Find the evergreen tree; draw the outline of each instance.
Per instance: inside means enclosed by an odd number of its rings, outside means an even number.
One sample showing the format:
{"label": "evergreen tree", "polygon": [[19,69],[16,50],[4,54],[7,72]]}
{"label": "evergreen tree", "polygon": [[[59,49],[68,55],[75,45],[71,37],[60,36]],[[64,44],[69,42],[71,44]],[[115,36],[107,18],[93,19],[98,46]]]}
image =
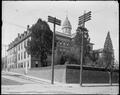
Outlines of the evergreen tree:
{"label": "evergreen tree", "polygon": [[[78,29],[77,29],[77,33],[74,39],[74,41],[73,41],[74,45],[76,45],[77,47],[79,47],[79,55],[80,55],[81,52],[81,46],[82,44],[81,43],[82,43],[82,32],[83,32],[83,63],[85,64],[85,58],[88,56],[90,49],[89,43],[90,43],[90,38],[89,38],[88,30],[86,28],[83,28],[83,27],[78,27]],[[79,56],[80,59],[80,56]],[[84,31],[84,32],[83,31]],[[79,61],[80,62],[80,61]]]}
{"label": "evergreen tree", "polygon": [[109,75],[109,82],[112,86],[112,71],[114,63],[114,54],[112,42],[110,36],[110,32],[108,32],[105,42],[103,52],[103,57],[105,64],[105,69],[109,68],[108,69],[110,70]]}
{"label": "evergreen tree", "polygon": [[114,61],[114,54],[112,42],[110,36],[110,32],[108,32],[104,45],[103,53],[103,57],[105,65],[105,68],[110,68],[108,69],[112,68]]}

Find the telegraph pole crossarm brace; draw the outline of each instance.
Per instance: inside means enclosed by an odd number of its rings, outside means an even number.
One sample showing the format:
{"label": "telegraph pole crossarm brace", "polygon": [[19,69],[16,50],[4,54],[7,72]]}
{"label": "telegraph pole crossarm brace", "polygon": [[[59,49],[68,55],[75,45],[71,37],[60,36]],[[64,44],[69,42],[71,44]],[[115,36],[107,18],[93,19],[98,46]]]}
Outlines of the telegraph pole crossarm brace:
{"label": "telegraph pole crossarm brace", "polygon": [[57,19],[54,17],[48,16],[48,22],[54,23],[52,24],[54,25],[53,29],[54,27],[53,32],[53,37],[52,50],[52,66],[51,64],[52,68],[52,75],[51,84],[54,84],[54,60],[55,48],[55,44],[54,46],[55,42],[55,25],[58,24],[56,25],[61,25],[61,20]]}

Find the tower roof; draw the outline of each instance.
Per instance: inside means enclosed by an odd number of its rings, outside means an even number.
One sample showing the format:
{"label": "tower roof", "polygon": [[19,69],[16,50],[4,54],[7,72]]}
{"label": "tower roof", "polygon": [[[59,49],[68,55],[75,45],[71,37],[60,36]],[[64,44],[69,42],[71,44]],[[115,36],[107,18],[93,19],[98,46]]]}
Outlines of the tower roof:
{"label": "tower roof", "polygon": [[64,28],[68,28],[72,29],[72,27],[69,20],[68,19],[67,15],[66,18],[62,26],[62,30]]}

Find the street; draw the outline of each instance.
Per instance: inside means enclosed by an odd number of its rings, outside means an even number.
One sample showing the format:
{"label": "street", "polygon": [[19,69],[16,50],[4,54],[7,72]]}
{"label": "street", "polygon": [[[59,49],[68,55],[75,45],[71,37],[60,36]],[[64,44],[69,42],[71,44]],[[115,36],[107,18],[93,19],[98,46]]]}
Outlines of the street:
{"label": "street", "polygon": [[7,79],[2,77],[2,85],[22,85],[22,83],[11,80]]}
{"label": "street", "polygon": [[[57,87],[56,85],[52,86],[51,84],[43,82],[42,81],[38,83],[38,82],[33,81],[26,79],[28,78],[24,79],[22,76],[14,74],[10,74],[6,72],[5,72],[3,73],[2,74],[2,94],[19,94],[23,93],[26,94],[30,93],[31,95],[31,93],[35,94],[37,93],[41,94],[46,93],[44,94],[49,93],[60,93],[65,94],[70,93],[72,92],[60,91],[59,89],[57,90],[53,90]],[[61,89],[60,85],[58,88],[60,87]]]}
{"label": "street", "polygon": [[83,87],[79,87],[81,86],[78,84],[56,84],[52,85],[52,84],[41,81],[42,82],[34,81],[30,80],[26,78],[26,79],[21,76],[22,75],[12,74],[11,72],[11,74],[7,72],[3,72],[2,75],[2,94],[89,94],[87,93],[92,94],[118,94],[119,88],[119,86],[114,84],[113,86],[107,85],[108,84],[104,85],[100,84],[96,85],[90,84],[83,85]]}

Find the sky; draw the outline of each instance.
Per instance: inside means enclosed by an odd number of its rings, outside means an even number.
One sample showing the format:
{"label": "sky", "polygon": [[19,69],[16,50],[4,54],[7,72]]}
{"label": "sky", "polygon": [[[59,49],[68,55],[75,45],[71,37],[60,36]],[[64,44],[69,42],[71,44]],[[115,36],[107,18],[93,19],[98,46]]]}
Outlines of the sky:
{"label": "sky", "polygon": [[[80,17],[84,12],[88,12],[91,11],[91,20],[90,20],[85,23],[85,27],[89,30],[89,35],[91,39],[91,43],[94,43],[93,49],[99,49],[104,47],[104,43],[108,32],[110,32],[110,34],[113,46],[115,57],[115,59],[119,61],[119,6],[117,1],[2,1],[2,56],[6,55],[5,54],[5,45],[7,45],[15,39],[18,35],[18,33],[24,33],[22,32],[26,31],[27,25],[29,25],[31,26],[36,23],[39,18],[46,21],[48,20],[48,16],[52,16],[57,18],[61,20],[61,26],[56,26],[56,31],[62,32],[62,25],[66,17],[67,16],[72,26],[72,33],[75,33],[78,26],[78,17]],[[53,30],[53,24],[49,23],[51,30]]]}

